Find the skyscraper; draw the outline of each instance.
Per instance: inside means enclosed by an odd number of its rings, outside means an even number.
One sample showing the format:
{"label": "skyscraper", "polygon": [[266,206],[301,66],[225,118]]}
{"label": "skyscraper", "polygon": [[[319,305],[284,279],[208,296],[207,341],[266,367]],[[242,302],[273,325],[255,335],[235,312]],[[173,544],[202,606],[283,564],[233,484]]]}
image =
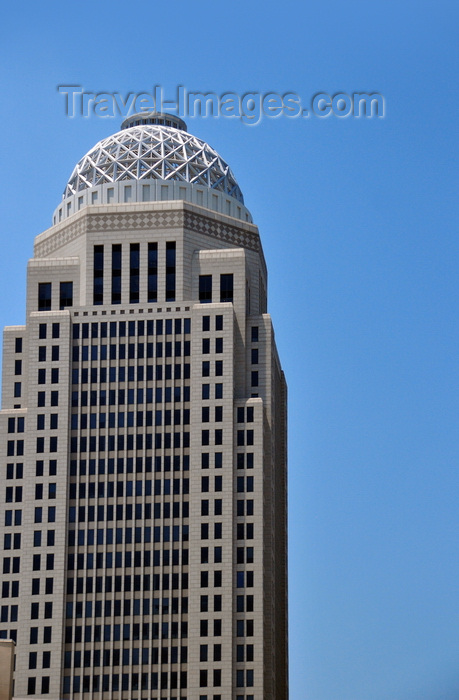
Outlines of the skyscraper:
{"label": "skyscraper", "polygon": [[37,236],[28,269],[26,323],[4,330],[0,507],[2,586],[0,637],[16,640],[15,697],[200,700],[287,700],[286,445],[286,389],[267,309],[267,272],[259,236],[230,168],[210,146],[188,133],[183,120],[170,115],[145,113],[124,120],[121,131],[101,141],[79,161],[70,177],[50,229]]}

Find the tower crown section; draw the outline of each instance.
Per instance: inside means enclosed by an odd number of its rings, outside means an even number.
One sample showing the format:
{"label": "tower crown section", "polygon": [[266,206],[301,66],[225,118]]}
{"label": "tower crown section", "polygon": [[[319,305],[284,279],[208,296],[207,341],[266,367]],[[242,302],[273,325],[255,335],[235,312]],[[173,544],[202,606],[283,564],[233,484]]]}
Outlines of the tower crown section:
{"label": "tower crown section", "polygon": [[[185,199],[250,222],[251,217],[244,205],[244,198],[230,167],[210,145],[187,132],[185,122],[174,115],[151,112],[144,112],[130,116],[123,121],[121,130],[97,143],[77,164],[71,174],[63,194],[63,201],[56,211],[54,224],[76,212],[83,206],[90,204],[124,203],[145,201]],[[217,196],[212,199],[209,191]]]}

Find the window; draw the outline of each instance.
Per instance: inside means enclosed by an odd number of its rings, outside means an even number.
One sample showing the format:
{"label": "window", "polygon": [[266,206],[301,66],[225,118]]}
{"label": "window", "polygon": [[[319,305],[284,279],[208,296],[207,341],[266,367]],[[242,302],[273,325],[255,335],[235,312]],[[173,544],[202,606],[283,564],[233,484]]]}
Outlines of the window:
{"label": "window", "polygon": [[233,274],[220,274],[220,302],[233,302]]}
{"label": "window", "polygon": [[208,384],[203,384],[202,387],[202,399],[209,399],[210,397],[210,385]]}
{"label": "window", "polygon": [[67,307],[73,306],[73,282],[69,281],[70,282],[60,282],[60,303],[59,307],[61,310]]}
{"label": "window", "polygon": [[166,301],[174,301],[176,293],[176,242],[166,242]]}
{"label": "window", "polygon": [[200,687],[207,687],[207,670],[200,670]]}
{"label": "window", "polygon": [[148,246],[148,302],[157,302],[157,272],[158,264],[157,243],[149,243]]}
{"label": "window", "polygon": [[130,246],[130,292],[129,290],[130,297],[129,299],[130,303],[139,303],[139,283],[140,261],[140,245],[137,243],[131,243]]}
{"label": "window", "polygon": [[251,329],[251,341],[254,342],[258,342],[259,336],[259,332],[258,326],[253,326]]}
{"label": "window", "polygon": [[199,275],[199,301],[202,303],[208,303],[212,302],[212,275]]}
{"label": "window", "polygon": [[93,252],[94,256],[93,271],[93,302],[95,305],[103,303],[103,279],[104,257],[104,245],[95,245]]}
{"label": "window", "polygon": [[15,352],[17,353],[21,353],[22,351],[22,343],[23,339],[20,337],[16,337],[15,340]]}
{"label": "window", "polygon": [[210,376],[210,362],[208,361],[203,361],[202,364],[202,375],[203,377],[207,377]]}
{"label": "window", "polygon": [[221,670],[219,669],[214,669],[213,674],[213,686],[216,687],[220,687],[221,685]]}
{"label": "window", "polygon": [[112,283],[111,298],[112,304],[117,304],[121,303],[122,266],[122,247],[120,244],[112,245]]}
{"label": "window", "polygon": [[51,283],[38,283],[38,311],[44,311],[51,310],[51,303],[52,287]]}

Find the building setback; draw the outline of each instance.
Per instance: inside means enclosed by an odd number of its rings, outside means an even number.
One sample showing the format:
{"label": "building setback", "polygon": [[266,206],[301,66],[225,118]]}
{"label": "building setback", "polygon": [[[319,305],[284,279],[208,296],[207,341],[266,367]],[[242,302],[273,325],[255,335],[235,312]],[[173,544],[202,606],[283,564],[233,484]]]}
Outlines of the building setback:
{"label": "building setback", "polygon": [[4,328],[0,515],[2,558],[0,637],[16,641],[15,696],[57,699],[287,700],[286,389],[267,309],[267,274],[260,239],[231,170],[211,147],[190,134],[177,116],[146,113],[126,119],[120,132],[100,142],[75,166],[50,229],[37,236],[28,269],[26,325]]}

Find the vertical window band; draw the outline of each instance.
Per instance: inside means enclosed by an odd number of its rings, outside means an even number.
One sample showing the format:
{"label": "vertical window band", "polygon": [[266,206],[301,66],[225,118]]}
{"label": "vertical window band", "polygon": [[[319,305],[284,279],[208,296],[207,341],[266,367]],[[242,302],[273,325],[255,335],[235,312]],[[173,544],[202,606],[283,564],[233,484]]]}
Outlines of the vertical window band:
{"label": "vertical window band", "polygon": [[140,245],[137,243],[132,243],[130,246],[130,297],[129,299],[130,303],[139,303],[139,284],[140,262]]}
{"label": "vertical window band", "polygon": [[157,283],[158,261],[158,256],[157,243],[149,243],[148,246],[148,302],[157,302],[158,298],[157,293]]}
{"label": "vertical window band", "polygon": [[103,304],[103,279],[104,257],[104,245],[95,245],[94,248],[93,277],[93,301],[94,305]]}
{"label": "vertical window band", "polygon": [[121,304],[122,279],[122,248],[121,244],[114,244],[112,247],[112,279],[111,300],[112,304]]}
{"label": "vertical window band", "polygon": [[176,295],[176,242],[166,242],[166,301],[175,301]]}

